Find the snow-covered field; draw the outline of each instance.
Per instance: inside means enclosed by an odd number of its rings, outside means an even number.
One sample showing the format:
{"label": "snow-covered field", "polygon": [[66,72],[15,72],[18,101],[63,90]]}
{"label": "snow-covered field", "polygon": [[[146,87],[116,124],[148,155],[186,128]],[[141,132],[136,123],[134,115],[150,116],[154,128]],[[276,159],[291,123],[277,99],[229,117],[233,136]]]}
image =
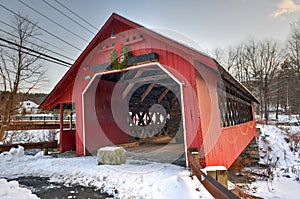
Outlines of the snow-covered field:
{"label": "snow-covered field", "polygon": [[[21,146],[19,148],[0,154],[0,194],[0,198],[14,198],[9,194],[16,194],[13,196],[25,196],[22,198],[37,198],[30,191],[19,187],[17,182],[7,182],[5,179],[29,176],[49,177],[52,182],[63,183],[70,186],[75,185],[92,186],[117,198],[212,198],[212,196],[205,190],[197,179],[190,177],[190,172],[185,168],[169,164],[127,159],[126,164],[116,166],[98,165],[95,157],[59,157],[43,156],[41,152],[34,156],[25,155]],[[300,133],[300,126],[294,125],[299,123],[299,117],[295,116],[280,116],[280,125],[266,125],[258,124],[257,127],[261,129],[261,134],[259,138],[260,158],[260,163],[267,166],[260,168],[249,168],[254,172],[258,174],[255,182],[247,185],[247,192],[256,196],[267,198],[299,198],[300,192],[300,152],[299,147]],[[47,137],[47,131],[40,131],[38,132],[30,131],[28,132],[22,132],[28,140],[37,139],[40,141]],[[14,138],[14,142],[22,141],[22,134],[18,137]]]}

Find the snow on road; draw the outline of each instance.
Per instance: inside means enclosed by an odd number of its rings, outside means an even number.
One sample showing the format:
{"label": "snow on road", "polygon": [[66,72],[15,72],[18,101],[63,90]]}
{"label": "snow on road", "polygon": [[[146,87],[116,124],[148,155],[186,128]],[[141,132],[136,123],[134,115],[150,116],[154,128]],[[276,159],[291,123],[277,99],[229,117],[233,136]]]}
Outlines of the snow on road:
{"label": "snow on road", "polygon": [[208,192],[204,189],[195,177],[193,181],[190,176],[190,172],[186,169],[175,165],[150,162],[133,160],[127,160],[126,164],[110,166],[111,165],[97,165],[96,157],[70,157],[56,158],[39,154],[35,156],[25,156],[22,147],[9,152],[0,154],[0,177],[8,178],[13,176],[14,178],[22,176],[33,176],[50,177],[50,181],[62,183],[69,185],[73,185],[94,186],[109,194],[119,198],[189,198],[189,199],[202,197],[203,198],[212,198]]}

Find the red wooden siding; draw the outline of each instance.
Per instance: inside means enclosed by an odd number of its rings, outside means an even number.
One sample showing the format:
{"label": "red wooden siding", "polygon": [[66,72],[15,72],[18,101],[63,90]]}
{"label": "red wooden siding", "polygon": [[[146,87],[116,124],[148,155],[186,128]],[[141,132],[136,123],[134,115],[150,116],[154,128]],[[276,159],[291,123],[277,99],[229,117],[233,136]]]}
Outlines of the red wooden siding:
{"label": "red wooden siding", "polygon": [[60,143],[60,151],[61,153],[72,150],[75,150],[76,148],[75,144],[76,144],[75,140],[76,136],[75,135],[76,131],[74,130],[63,130],[63,133],[59,135],[61,136],[60,141],[61,145]]}
{"label": "red wooden siding", "polygon": [[93,83],[86,92],[84,96],[84,114],[85,127],[85,146],[88,153],[93,153],[99,148],[105,146],[119,144],[128,142],[128,135],[123,132],[118,126],[115,121],[113,117],[112,107],[111,104],[112,92],[114,89],[115,83],[110,82],[101,80],[93,82]]}

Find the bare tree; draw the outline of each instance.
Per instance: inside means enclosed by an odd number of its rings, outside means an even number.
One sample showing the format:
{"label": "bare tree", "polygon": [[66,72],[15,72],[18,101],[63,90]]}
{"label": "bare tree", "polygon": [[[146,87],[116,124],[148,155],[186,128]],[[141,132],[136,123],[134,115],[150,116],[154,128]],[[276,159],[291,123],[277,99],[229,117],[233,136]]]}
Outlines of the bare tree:
{"label": "bare tree", "polygon": [[270,86],[275,78],[278,72],[283,61],[283,54],[282,50],[279,45],[279,43],[272,39],[260,41],[256,41],[251,39],[246,42],[242,43],[235,47],[230,47],[227,51],[227,55],[225,52],[227,58],[225,62],[226,67],[230,72],[232,74],[260,99],[261,105],[257,108],[259,108],[259,113],[264,116],[268,123],[269,107],[271,98],[274,91],[271,89],[277,89]]}
{"label": "bare tree", "polygon": [[262,74],[261,72],[263,82],[261,82],[263,90],[264,106],[264,111],[266,122],[268,122],[269,116],[269,109],[271,93],[270,86],[274,80],[275,77],[278,72],[283,61],[283,52],[276,41],[272,40],[265,40],[267,41],[260,43],[261,49],[261,54],[260,59],[263,67],[262,68]]}
{"label": "bare tree", "polygon": [[293,67],[299,76],[300,72],[300,20],[299,20],[290,28],[292,28],[292,32],[289,40],[288,41],[288,56]]}
{"label": "bare tree", "polygon": [[244,67],[243,61],[244,63],[243,54],[243,44],[240,45],[236,47],[229,47],[228,50],[225,50],[220,48],[216,48],[213,52],[213,56],[221,65],[225,67],[225,69],[238,79],[238,80],[242,82],[246,79],[245,76],[246,74],[242,71],[244,71],[243,65]]}
{"label": "bare tree", "polygon": [[252,40],[245,44],[245,65],[248,70],[247,72],[251,74],[251,81],[255,84],[258,89],[258,95],[261,103],[260,110],[261,114],[263,114],[267,124],[269,117],[269,111],[270,99],[271,93],[270,86],[280,68],[280,66],[283,61],[283,54],[281,49],[278,43],[274,40],[270,39],[265,41],[256,42]]}
{"label": "bare tree", "polygon": [[288,58],[286,57],[284,62],[281,65],[280,71],[279,72],[276,76],[273,86],[277,88],[273,89],[272,89],[275,95],[274,95],[272,104],[275,104],[276,108],[276,119],[278,119],[279,109],[279,107],[284,108],[284,109],[288,114],[291,110],[290,107],[297,107],[297,103],[299,103],[299,97],[297,97],[298,93],[295,93],[297,85],[297,75],[294,70]]}
{"label": "bare tree", "polygon": [[245,55],[246,51],[245,44],[242,43],[235,48],[231,48],[231,46],[228,51],[228,61],[227,61],[229,69],[230,68],[232,68],[234,76],[241,82],[242,82],[248,87],[250,86],[250,76],[249,69],[246,64],[246,59]]}
{"label": "bare tree", "polygon": [[218,47],[214,49],[212,55],[215,59],[216,61],[222,65],[224,64],[223,62],[225,61],[223,60],[225,51],[224,49]]}
{"label": "bare tree", "polygon": [[12,117],[17,111],[19,103],[24,95],[27,94],[38,86],[44,79],[45,71],[39,61],[39,56],[34,56],[22,47],[34,49],[36,51],[42,51],[38,45],[32,45],[36,43],[33,38],[39,35],[39,33],[35,23],[29,20],[28,17],[19,16],[15,16],[12,23],[15,27],[17,31],[12,33],[15,37],[6,38],[11,41],[16,45],[11,45],[7,44],[2,46],[0,53],[1,58],[0,63],[0,85],[2,90],[1,95],[1,110],[0,117],[1,115],[0,132],[0,141],[4,139],[5,135],[5,130],[8,129],[11,124]]}
{"label": "bare tree", "polygon": [[298,85],[300,84],[300,20],[297,20],[291,27],[291,35],[288,41],[287,50],[287,58],[290,66],[296,76],[295,78],[294,76],[294,83],[290,89],[290,94],[296,99],[292,99],[291,103],[292,107],[296,113],[300,114],[300,101],[299,103],[300,95],[300,90]]}

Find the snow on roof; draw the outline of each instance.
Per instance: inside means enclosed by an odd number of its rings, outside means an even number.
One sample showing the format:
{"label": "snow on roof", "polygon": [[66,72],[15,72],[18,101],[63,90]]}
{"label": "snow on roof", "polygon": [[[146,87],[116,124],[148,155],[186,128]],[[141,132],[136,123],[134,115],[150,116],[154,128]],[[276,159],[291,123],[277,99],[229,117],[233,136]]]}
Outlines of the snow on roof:
{"label": "snow on roof", "polygon": [[39,105],[38,105],[34,102],[30,100],[26,100],[22,102],[21,103],[22,106],[28,108],[26,107],[30,108],[28,107],[33,108],[38,108]]}

